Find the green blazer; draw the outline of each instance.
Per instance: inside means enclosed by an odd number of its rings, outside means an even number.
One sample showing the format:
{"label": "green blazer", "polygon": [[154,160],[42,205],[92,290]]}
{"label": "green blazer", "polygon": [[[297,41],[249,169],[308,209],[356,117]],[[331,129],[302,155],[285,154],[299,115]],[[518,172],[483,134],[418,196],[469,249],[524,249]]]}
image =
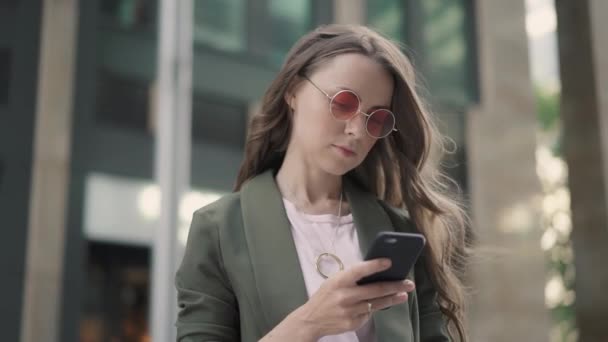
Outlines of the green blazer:
{"label": "green blazer", "polygon": [[[176,324],[178,341],[258,341],[289,314],[307,301],[308,297],[289,223],[272,172],[268,171],[248,181],[238,193],[233,193],[195,212],[193,219],[183,260],[176,274],[179,312]],[[411,342],[418,341],[431,342],[449,341],[445,328],[445,320],[436,301],[436,291],[426,275],[424,262],[420,259],[408,278],[415,281],[417,287],[407,302],[373,314],[376,334],[378,342],[389,341]],[[403,211],[389,206],[345,179],[343,188],[350,204],[363,256],[378,231],[389,230],[416,232]]]}

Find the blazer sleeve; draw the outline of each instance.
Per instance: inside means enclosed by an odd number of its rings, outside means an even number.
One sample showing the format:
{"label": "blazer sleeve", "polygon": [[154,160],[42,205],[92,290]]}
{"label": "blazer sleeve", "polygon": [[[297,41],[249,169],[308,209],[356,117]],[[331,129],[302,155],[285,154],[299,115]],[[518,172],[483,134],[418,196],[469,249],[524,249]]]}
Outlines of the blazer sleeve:
{"label": "blazer sleeve", "polygon": [[223,266],[219,244],[218,221],[214,219],[215,213],[213,209],[203,208],[194,214],[183,259],[175,277],[175,283],[177,291],[178,313],[176,325],[178,342],[209,341],[239,341],[239,321],[237,301]]}
{"label": "blazer sleeve", "polygon": [[420,342],[442,342],[451,341],[447,332],[446,320],[443,314],[440,310],[437,300],[438,295],[429,277],[425,260],[422,256],[416,264],[415,273],[416,292],[418,301],[419,312]]}

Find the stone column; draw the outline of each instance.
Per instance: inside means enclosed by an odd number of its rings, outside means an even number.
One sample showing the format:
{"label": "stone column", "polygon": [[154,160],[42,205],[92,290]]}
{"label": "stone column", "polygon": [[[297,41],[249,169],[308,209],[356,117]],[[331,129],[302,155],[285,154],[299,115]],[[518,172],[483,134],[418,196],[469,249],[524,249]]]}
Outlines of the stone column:
{"label": "stone column", "polygon": [[481,104],[469,112],[467,119],[467,149],[473,229],[477,237],[477,249],[470,268],[472,295],[470,306],[470,332],[472,341],[548,341],[549,316],[544,304],[545,260],[540,245],[540,214],[538,202],[541,192],[535,169],[536,130],[537,122],[528,59],[528,43],[525,28],[525,10],[524,1],[485,0],[476,2]]}
{"label": "stone column", "polygon": [[59,325],[65,233],[70,162],[70,145],[73,98],[72,94],[75,60],[75,39],[78,13],[77,6],[78,2],[74,0],[57,1],[47,0],[43,2],[42,14],[40,60],[36,118],[34,138],[33,165],[29,222],[27,242],[24,301],[21,332],[21,341],[58,341]]}
{"label": "stone column", "polygon": [[604,17],[608,10],[608,3],[604,0],[588,0],[570,1],[556,0],[560,65],[560,73],[562,84],[561,113],[563,122],[564,142],[564,151],[569,171],[568,180],[570,191],[573,229],[571,234],[576,274],[575,285],[575,300],[576,320],[580,341],[608,341],[606,322],[608,318],[608,296],[605,292],[605,287],[608,282],[608,211],[608,44],[605,35],[608,25]]}
{"label": "stone column", "polygon": [[366,20],[366,0],[334,0],[334,23],[341,24],[364,24]]}

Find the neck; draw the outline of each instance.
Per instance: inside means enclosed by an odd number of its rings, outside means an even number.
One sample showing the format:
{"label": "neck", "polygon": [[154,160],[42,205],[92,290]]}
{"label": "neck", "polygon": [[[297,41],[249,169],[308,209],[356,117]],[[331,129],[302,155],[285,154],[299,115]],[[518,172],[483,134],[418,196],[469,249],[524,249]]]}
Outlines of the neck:
{"label": "neck", "polygon": [[307,163],[305,159],[297,156],[295,151],[291,151],[288,149],[283,162],[277,174],[276,179],[278,187],[284,197],[295,203],[309,207],[324,207],[329,202],[338,203],[342,190],[342,177],[328,173]]}

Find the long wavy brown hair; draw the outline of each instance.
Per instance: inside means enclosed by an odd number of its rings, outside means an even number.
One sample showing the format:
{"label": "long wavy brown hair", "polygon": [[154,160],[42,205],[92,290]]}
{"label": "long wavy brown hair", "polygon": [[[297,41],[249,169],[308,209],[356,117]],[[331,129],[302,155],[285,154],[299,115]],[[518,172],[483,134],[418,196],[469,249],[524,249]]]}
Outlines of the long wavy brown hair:
{"label": "long wavy brown hair", "polygon": [[433,116],[419,95],[415,70],[409,60],[396,43],[367,27],[348,25],[328,25],[320,27],[301,38],[289,52],[281,69],[263,97],[260,111],[253,116],[249,125],[244,157],[235,186],[235,191],[239,190],[244,182],[269,169],[277,170],[281,166],[290,137],[291,123],[290,113],[285,94],[324,63],[335,56],[348,53],[358,53],[373,59],[385,67],[394,79],[394,89],[391,107],[396,116],[396,131],[383,139],[378,140],[364,161],[347,175],[353,177],[362,186],[382,200],[396,207],[406,209],[410,218],[427,240],[425,260],[430,277],[437,291],[439,307],[447,319],[449,333],[454,340],[457,335],[462,342],[467,340],[464,318],[465,290],[462,282],[465,248],[465,228],[468,223],[466,213],[458,199],[455,182],[442,172],[440,165],[447,141],[439,132],[433,120]]}

